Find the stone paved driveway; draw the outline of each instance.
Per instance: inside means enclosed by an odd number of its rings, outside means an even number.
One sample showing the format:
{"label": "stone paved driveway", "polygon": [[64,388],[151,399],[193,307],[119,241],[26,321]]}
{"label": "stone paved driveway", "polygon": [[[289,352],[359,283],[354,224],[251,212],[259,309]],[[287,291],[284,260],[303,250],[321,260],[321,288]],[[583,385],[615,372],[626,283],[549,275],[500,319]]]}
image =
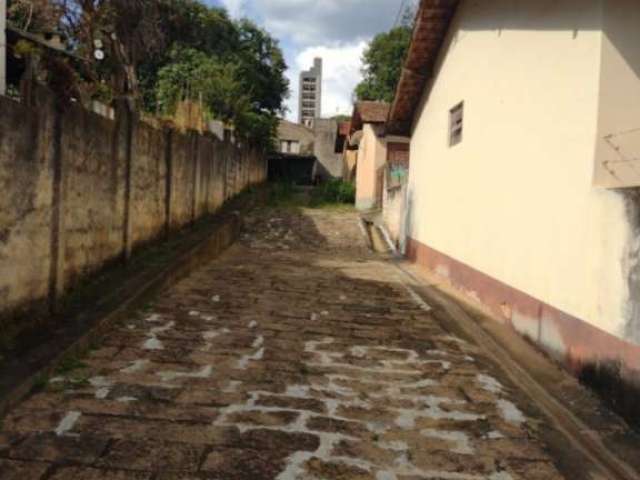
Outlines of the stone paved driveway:
{"label": "stone paved driveway", "polygon": [[0,478],[4,480],[129,480],[351,479],[552,480],[561,478],[536,437],[536,422],[522,412],[528,408],[514,404],[515,392],[495,379],[495,370],[477,348],[443,330],[431,315],[398,280],[396,269],[365,249],[354,213],[264,210],[250,218],[242,241],[221,257],[161,295],[153,305],[127,320],[85,358],[74,362],[5,419],[0,436]]}

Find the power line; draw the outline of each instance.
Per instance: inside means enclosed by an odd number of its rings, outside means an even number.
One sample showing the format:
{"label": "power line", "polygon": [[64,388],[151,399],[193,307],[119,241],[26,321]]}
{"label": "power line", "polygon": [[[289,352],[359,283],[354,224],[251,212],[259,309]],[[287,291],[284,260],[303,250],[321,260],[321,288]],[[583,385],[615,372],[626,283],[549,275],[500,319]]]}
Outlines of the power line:
{"label": "power line", "polygon": [[402,0],[398,11],[396,17],[393,28],[399,27],[400,22],[403,18],[405,13],[410,7],[417,12],[417,6],[420,0]]}
{"label": "power line", "polygon": [[399,24],[399,22],[404,11],[407,0],[402,0],[402,1],[398,10],[395,21],[394,20],[393,28],[396,28]]}

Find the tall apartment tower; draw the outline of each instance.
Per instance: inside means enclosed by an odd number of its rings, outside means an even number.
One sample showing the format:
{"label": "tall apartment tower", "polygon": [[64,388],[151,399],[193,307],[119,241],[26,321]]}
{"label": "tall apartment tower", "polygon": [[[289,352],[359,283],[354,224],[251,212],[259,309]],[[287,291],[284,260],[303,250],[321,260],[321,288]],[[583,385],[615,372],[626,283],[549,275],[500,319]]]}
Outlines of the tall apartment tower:
{"label": "tall apartment tower", "polygon": [[314,120],[321,117],[322,83],[322,58],[315,58],[313,67],[310,70],[301,72],[300,77],[299,110],[299,123],[308,127],[313,128]]}

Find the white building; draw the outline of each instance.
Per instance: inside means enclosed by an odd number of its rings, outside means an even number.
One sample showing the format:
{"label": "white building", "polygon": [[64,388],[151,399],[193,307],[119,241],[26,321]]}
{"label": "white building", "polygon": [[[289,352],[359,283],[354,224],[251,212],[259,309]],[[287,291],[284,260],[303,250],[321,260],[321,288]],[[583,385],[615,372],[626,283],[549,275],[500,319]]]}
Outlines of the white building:
{"label": "white building", "polygon": [[406,65],[388,121],[391,132],[411,135],[410,166],[404,221],[409,257],[486,306],[508,323],[574,366],[601,359],[621,360],[627,367],[640,371],[640,116],[640,3],[636,0],[490,0],[481,2],[469,0],[422,1]]}

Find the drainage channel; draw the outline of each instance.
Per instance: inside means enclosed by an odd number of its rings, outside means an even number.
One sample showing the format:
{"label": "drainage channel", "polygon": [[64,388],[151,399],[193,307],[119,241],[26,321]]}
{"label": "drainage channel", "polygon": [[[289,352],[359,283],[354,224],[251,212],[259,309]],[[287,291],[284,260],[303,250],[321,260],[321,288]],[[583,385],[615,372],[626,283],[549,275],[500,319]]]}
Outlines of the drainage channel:
{"label": "drainage channel", "polygon": [[437,305],[444,309],[457,323],[487,354],[504,372],[519,389],[528,396],[576,450],[586,457],[599,472],[601,480],[636,480],[640,478],[634,469],[621,460],[606,447],[599,436],[586,425],[572,412],[566,408],[540,384],[526,372],[524,368],[512,358],[508,351],[504,348],[485,331],[458,305],[432,287],[427,286],[401,265],[399,257],[393,246],[385,236],[385,230],[371,221],[361,217],[360,222],[361,230],[370,249],[379,253],[393,253],[395,258],[391,260],[400,272],[399,279],[414,300],[426,311],[432,310],[431,305]]}
{"label": "drainage channel", "polygon": [[360,218],[360,224],[361,230],[370,249],[375,252],[380,253],[395,253],[395,249],[390,241],[386,232],[373,221],[364,218]]}
{"label": "drainage channel", "polygon": [[601,477],[595,477],[604,480],[636,480],[640,478],[635,470],[620,459],[607,448],[598,434],[594,432],[572,412],[566,408],[526,371],[497,341],[471,318],[460,306],[432,287],[426,285],[404,268],[397,259],[392,261],[400,272],[401,280],[412,294],[420,297],[425,305],[437,305],[449,314],[454,320],[503,371],[516,386],[531,399],[562,435],[566,438],[573,448],[591,461]]}

